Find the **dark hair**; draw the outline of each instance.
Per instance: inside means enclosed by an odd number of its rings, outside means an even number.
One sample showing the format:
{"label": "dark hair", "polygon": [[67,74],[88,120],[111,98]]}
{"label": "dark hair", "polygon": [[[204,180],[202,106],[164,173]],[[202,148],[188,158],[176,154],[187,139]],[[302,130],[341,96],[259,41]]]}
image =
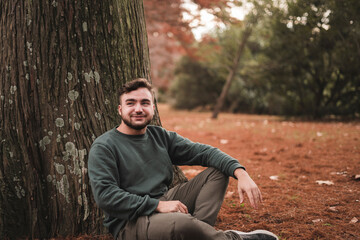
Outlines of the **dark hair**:
{"label": "dark hair", "polygon": [[152,87],[152,86],[148,80],[144,78],[137,78],[125,83],[125,84],[120,87],[119,92],[119,99],[121,104],[121,100],[120,99],[123,94],[131,92],[140,88],[144,88],[148,89],[151,93],[153,96]]}

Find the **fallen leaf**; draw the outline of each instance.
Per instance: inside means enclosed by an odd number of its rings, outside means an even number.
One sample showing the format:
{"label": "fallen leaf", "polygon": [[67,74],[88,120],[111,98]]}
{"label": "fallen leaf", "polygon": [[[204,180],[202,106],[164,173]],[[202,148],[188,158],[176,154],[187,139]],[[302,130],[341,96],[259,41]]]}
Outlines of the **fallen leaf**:
{"label": "fallen leaf", "polygon": [[230,198],[234,193],[235,192],[228,191],[225,196],[225,198]]}
{"label": "fallen leaf", "polygon": [[323,135],[321,132],[317,132],[316,134],[319,138],[320,137]]}
{"label": "fallen leaf", "polygon": [[311,221],[314,223],[322,222],[322,219],[316,219]]}
{"label": "fallen leaf", "polygon": [[333,185],[335,184],[331,181],[327,181],[317,180],[316,183],[318,183],[320,185]]}
{"label": "fallen leaf", "polygon": [[269,178],[272,180],[279,180],[279,176],[270,176]]}
{"label": "fallen leaf", "polygon": [[334,175],[345,175],[346,176],[347,175],[347,171],[344,171],[340,172],[332,172],[329,174]]}
{"label": "fallen leaf", "polygon": [[226,139],[220,139],[220,144],[227,144],[229,141]]}
{"label": "fallen leaf", "polygon": [[334,207],[329,207],[329,210],[333,212],[337,212],[339,211],[335,208],[337,207],[332,206]]}
{"label": "fallen leaf", "polygon": [[353,224],[358,222],[358,220],[355,216],[349,223]]}

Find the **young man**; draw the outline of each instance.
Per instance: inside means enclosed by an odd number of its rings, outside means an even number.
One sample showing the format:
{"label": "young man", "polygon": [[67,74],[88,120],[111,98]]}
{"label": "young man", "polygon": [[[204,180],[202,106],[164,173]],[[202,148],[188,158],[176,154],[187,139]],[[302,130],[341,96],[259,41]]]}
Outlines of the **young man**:
{"label": "young man", "polygon": [[[173,132],[168,131],[160,127],[148,125],[154,116],[155,108],[151,86],[146,79],[136,79],[123,86],[120,90],[120,103],[117,109],[123,121],[119,126],[103,134],[95,140],[90,150],[88,166],[90,180],[94,197],[98,205],[105,213],[104,224],[117,240],[172,240],[183,239],[187,240],[228,239],[278,239],[273,233],[263,230],[259,230],[248,233],[239,232],[234,230],[225,231],[218,231],[213,228],[224,197],[228,182],[228,177],[231,176],[237,179],[240,202],[243,202],[246,193],[252,206],[256,208],[262,201],[261,193],[257,186],[237,160],[211,146],[192,142]],[[179,165],[199,165],[209,167],[189,182],[181,184],[170,189],[168,187],[172,181],[172,164]]]}

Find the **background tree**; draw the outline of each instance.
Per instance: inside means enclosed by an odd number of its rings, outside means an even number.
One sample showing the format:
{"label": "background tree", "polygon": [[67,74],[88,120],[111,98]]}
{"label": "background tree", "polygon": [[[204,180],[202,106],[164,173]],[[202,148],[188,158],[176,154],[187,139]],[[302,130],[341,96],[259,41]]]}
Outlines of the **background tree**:
{"label": "background tree", "polygon": [[183,57],[178,64],[175,70],[175,78],[171,86],[171,94],[174,100],[173,106],[177,108],[193,109],[196,108],[206,108],[211,107],[211,105],[218,96],[219,95],[224,82],[213,69],[208,67],[205,63],[194,59],[190,57]]}
{"label": "background tree", "polygon": [[[221,22],[220,19],[226,12],[218,11],[225,8],[230,9],[229,3],[233,1],[225,0],[195,0],[191,1],[175,0],[144,0],[145,14],[146,18],[150,52],[151,68],[151,74],[154,86],[158,89],[160,98],[168,90],[170,85],[174,78],[174,72],[176,64],[182,56],[188,56],[196,59],[194,45],[196,41],[193,34],[192,29],[201,26],[200,15],[200,11],[205,10],[216,16],[216,21]],[[186,3],[197,7],[197,11],[191,11],[183,5]],[[227,18],[231,19],[228,14],[226,14]],[[188,18],[183,18],[185,14]]]}
{"label": "background tree", "polygon": [[199,45],[196,52],[197,58],[187,57],[183,57],[178,63],[175,73],[175,78],[171,88],[171,95],[174,100],[173,104],[175,108],[196,109],[202,109],[211,110],[215,108],[216,101],[221,94],[223,88],[229,76],[229,70],[234,72],[232,81],[230,81],[230,87],[226,90],[228,91],[224,99],[224,106],[223,110],[238,110],[237,105],[242,105],[241,111],[250,111],[251,106],[254,102],[250,95],[254,95],[254,91],[260,86],[248,82],[249,77],[244,69],[248,69],[248,65],[253,64],[251,60],[253,55],[252,50],[248,47],[249,43],[244,47],[242,55],[243,59],[236,68],[233,67],[234,63],[234,58],[239,55],[237,52],[242,41],[243,32],[243,28],[233,26],[223,30],[219,30],[214,34],[203,39]]}
{"label": "background tree", "polygon": [[275,11],[267,26],[272,31],[268,42],[264,47],[264,52],[268,59],[260,63],[266,73],[263,77],[268,78],[271,83],[271,91],[278,96],[277,104],[282,106],[282,113],[292,115],[306,115],[318,118],[329,114],[342,115],[354,115],[360,112],[360,77],[359,58],[360,46],[359,42],[360,36],[360,20],[359,16],[360,2],[355,0],[347,1],[298,0],[288,2],[287,8],[280,8]]}
{"label": "background tree", "polygon": [[242,34],[242,37],[239,44],[232,64],[229,68],[229,72],[226,78],[226,80],[225,84],[222,89],[221,93],[217,100],[217,102],[214,109],[212,114],[212,118],[216,119],[221,110],[222,109],[231,86],[239,67],[240,61],[244,53],[245,49],[245,47],[247,43],[252,31],[252,27],[248,26],[247,26]]}
{"label": "background tree", "polygon": [[[175,107],[192,108],[206,105],[214,108],[213,117],[216,117],[224,104],[224,110],[254,112],[254,109],[259,109],[259,102],[262,91],[258,83],[250,81],[251,79],[248,75],[250,67],[254,62],[259,52],[258,32],[262,25],[266,14],[266,10],[272,5],[267,1],[256,1],[252,9],[242,21],[232,18],[228,12],[217,9],[214,14],[225,24],[225,28],[220,28],[202,39],[202,43],[198,45],[196,53],[197,58],[193,59],[191,62],[186,58],[180,62],[176,74],[176,80],[173,86],[172,92],[175,97]],[[204,94],[197,94],[200,88],[208,89]],[[180,82],[189,82],[188,87],[184,88]],[[197,70],[195,66],[189,67],[190,63],[202,67]],[[205,69],[211,76],[201,75]],[[188,95],[186,99],[180,99],[184,94]],[[192,101],[191,105],[186,104],[190,101]],[[187,71],[192,68],[194,71]],[[221,83],[220,88],[218,83]]]}
{"label": "background tree", "polygon": [[[118,122],[116,107],[118,103],[116,90],[123,83],[136,77],[150,78],[149,58],[142,0],[84,1],[0,1],[0,63],[0,117],[0,238],[48,238],[61,235],[77,235],[83,233],[103,233],[102,214],[96,207],[89,188],[87,173],[87,154],[93,140],[102,133],[114,127]],[[154,123],[161,124],[157,114]]]}
{"label": "background tree", "polygon": [[194,41],[195,40],[188,22],[183,20],[183,13],[187,11],[182,6],[182,0],[144,0],[145,14],[146,17],[150,56],[151,64],[151,75],[154,86],[160,91],[160,98],[162,93],[168,89],[169,84],[173,78],[175,64],[181,57],[190,53],[189,49]]}

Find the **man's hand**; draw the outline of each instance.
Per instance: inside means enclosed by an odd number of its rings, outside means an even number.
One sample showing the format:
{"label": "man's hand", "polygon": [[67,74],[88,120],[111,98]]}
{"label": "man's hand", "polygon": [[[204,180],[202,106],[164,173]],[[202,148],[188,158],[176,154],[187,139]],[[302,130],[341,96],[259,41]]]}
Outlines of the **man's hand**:
{"label": "man's hand", "polygon": [[235,170],[234,174],[238,180],[238,190],[240,199],[240,203],[243,203],[244,199],[244,193],[246,193],[249,199],[250,203],[252,207],[257,208],[260,202],[261,204],[262,200],[262,196],[260,191],[258,187],[245,170],[241,168],[239,168]]}
{"label": "man's hand", "polygon": [[159,201],[159,203],[156,209],[155,210],[156,212],[163,213],[175,212],[179,212],[187,214],[188,213],[188,209],[187,209],[186,205],[185,205],[179,201]]}

